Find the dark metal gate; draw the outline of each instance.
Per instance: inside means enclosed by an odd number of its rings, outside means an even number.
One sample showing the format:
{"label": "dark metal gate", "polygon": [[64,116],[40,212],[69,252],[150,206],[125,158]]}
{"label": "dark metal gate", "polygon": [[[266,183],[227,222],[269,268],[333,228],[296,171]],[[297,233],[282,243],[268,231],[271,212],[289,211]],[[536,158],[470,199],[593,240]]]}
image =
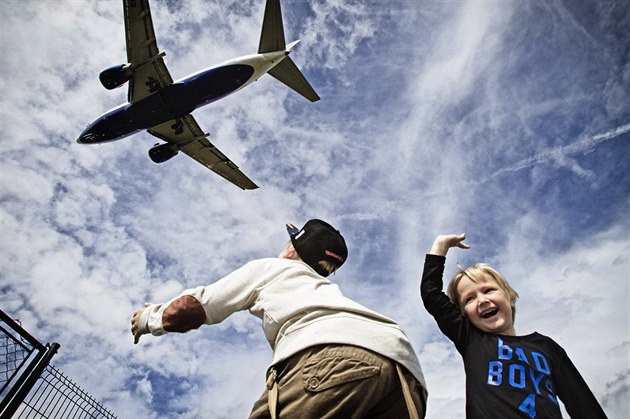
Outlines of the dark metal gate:
{"label": "dark metal gate", "polygon": [[0,418],[116,418],[113,414],[49,363],[60,347],[57,343],[43,345],[0,309]]}

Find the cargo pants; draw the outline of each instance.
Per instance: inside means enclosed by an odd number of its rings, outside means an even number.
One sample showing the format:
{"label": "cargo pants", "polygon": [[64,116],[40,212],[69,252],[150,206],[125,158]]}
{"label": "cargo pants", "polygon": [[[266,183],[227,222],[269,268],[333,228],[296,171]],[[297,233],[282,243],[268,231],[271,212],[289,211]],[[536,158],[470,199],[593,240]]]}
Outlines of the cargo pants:
{"label": "cargo pants", "polygon": [[403,418],[423,418],[425,414],[425,402],[422,388],[413,376],[391,359],[359,347],[344,345],[321,345],[309,348],[270,368],[267,373],[267,388],[255,404],[249,417],[251,419],[334,419],[367,418],[380,419]]}

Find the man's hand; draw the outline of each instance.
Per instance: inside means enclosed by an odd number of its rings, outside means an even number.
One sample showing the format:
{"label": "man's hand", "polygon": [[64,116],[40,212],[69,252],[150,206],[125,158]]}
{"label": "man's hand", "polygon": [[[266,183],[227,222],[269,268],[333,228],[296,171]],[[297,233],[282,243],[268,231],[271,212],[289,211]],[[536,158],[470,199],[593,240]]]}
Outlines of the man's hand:
{"label": "man's hand", "polygon": [[468,249],[471,247],[463,242],[466,237],[466,233],[458,235],[441,235],[437,236],[435,240],[431,249],[430,254],[441,256],[445,256],[450,248],[454,247],[458,247],[464,249]]}
{"label": "man's hand", "polygon": [[[134,337],[134,344],[138,344],[139,340],[143,333],[140,332],[139,328],[139,324],[140,318],[144,309],[144,308],[142,308],[135,311],[132,317],[131,323],[132,327],[131,328],[131,332]],[[146,308],[147,307],[151,305],[150,303],[144,303],[144,307]]]}

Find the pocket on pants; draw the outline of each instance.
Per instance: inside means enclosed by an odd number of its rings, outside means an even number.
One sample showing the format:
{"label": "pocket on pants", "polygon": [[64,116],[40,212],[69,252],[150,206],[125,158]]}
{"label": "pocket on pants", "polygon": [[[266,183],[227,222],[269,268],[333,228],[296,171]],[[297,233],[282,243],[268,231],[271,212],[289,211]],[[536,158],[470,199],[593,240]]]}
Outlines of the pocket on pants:
{"label": "pocket on pants", "polygon": [[305,364],[303,368],[302,375],[304,388],[308,391],[313,392],[317,392],[325,390],[335,386],[358,380],[376,376],[380,373],[382,362],[379,358],[364,350],[358,348],[349,347],[341,348],[325,349],[310,358]]}

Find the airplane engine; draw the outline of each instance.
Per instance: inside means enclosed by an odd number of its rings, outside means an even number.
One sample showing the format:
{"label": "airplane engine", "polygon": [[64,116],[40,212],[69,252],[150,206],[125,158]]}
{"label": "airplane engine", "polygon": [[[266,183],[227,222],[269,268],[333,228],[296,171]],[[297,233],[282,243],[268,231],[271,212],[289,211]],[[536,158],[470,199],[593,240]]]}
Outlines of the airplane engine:
{"label": "airplane engine", "polygon": [[102,84],[105,88],[110,90],[119,87],[130,80],[132,73],[130,70],[130,65],[126,64],[122,64],[108,68],[100,73],[99,78]]}
{"label": "airplane engine", "polygon": [[162,144],[157,144],[149,150],[149,156],[153,162],[158,163],[162,163],[170,159],[178,154],[178,150],[168,143]]}

